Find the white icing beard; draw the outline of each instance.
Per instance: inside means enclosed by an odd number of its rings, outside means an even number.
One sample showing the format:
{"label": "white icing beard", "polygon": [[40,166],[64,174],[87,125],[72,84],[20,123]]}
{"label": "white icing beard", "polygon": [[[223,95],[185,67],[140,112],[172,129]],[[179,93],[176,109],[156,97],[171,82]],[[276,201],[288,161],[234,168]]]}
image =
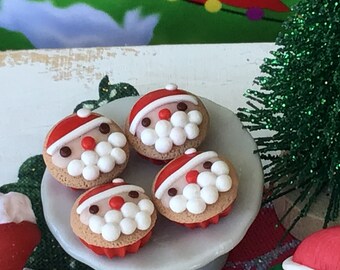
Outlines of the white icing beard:
{"label": "white icing beard", "polygon": [[229,170],[228,166],[224,161],[218,160],[213,163],[210,171],[203,171],[198,174],[197,179],[197,183],[191,183],[184,186],[182,192],[178,192],[175,196],[171,197],[169,202],[169,206],[172,211],[176,213],[181,213],[186,210],[193,214],[199,214],[203,213],[206,209],[207,205],[213,204],[218,201],[219,196],[219,192],[225,192],[231,189],[232,185],[232,181],[229,175]]}
{"label": "white icing beard", "polygon": [[27,196],[23,194],[15,192],[10,192],[6,194],[0,193],[0,224],[12,223],[12,222],[16,223],[20,223],[23,221],[27,221],[32,223],[36,223],[36,219],[32,207],[31,202]]}
{"label": "white icing beard", "polygon": [[123,133],[118,132],[114,132],[108,137],[107,141],[101,141],[96,145],[94,150],[87,150],[82,153],[80,159],[74,159],[69,162],[67,166],[67,170],[68,174],[75,177],[82,175],[85,180],[90,181],[97,179],[101,173],[106,173],[111,172],[114,168],[116,164],[123,164],[126,160],[126,154],[122,148],[126,143],[126,139]]}
{"label": "white icing beard", "polygon": [[88,224],[89,227],[92,232],[97,234],[101,234],[104,240],[109,241],[114,241],[118,239],[121,234],[127,235],[131,235],[137,230],[146,230],[150,228],[152,221],[151,216],[154,211],[154,206],[150,199],[142,199],[137,204],[133,202],[125,202],[119,210],[109,210],[102,216],[94,214],[89,217]]}
{"label": "white icing beard", "polygon": [[173,145],[179,146],[184,144],[187,139],[193,139],[197,138],[199,134],[199,130],[198,125],[202,124],[202,115],[200,111],[196,110],[192,110],[187,113],[183,111],[178,111],[174,112],[171,116],[170,121],[166,120],[158,120],[154,128],[146,128],[141,132],[140,136],[141,140],[145,145],[150,146],[154,145],[157,152],[162,153],[168,153],[172,149]]}

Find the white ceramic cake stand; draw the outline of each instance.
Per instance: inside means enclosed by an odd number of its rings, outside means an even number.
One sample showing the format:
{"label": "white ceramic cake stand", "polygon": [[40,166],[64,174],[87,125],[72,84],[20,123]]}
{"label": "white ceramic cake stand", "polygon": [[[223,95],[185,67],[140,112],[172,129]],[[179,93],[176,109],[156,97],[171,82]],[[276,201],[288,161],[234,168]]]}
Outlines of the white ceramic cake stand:
{"label": "white ceramic cake stand", "polygon": [[[150,270],[154,269],[161,270],[219,269],[223,266],[227,253],[231,250],[240,242],[259,211],[262,196],[263,178],[261,163],[258,156],[252,153],[257,148],[252,138],[246,130],[242,129],[242,125],[238,118],[231,111],[208,100],[202,99],[210,114],[211,124],[205,143],[199,149],[204,150],[214,150],[220,154],[229,158],[235,166],[240,179],[238,196],[231,213],[217,224],[204,229],[196,229],[192,230],[169,221],[159,215],[151,240],[135,254],[129,254],[124,258],[116,258],[110,259],[95,254],[84,246],[72,232],[69,221],[70,209],[80,192],[74,191],[60,184],[46,171],[42,182],[41,192],[45,218],[49,228],[64,250],[76,259],[95,269],[106,270],[110,269],[129,270]],[[148,195],[155,176],[161,167],[139,157],[135,152],[131,150],[131,156],[127,167],[122,176],[126,181],[142,186]],[[137,97],[132,97],[117,100],[101,107],[98,111],[123,126],[126,118]]]}

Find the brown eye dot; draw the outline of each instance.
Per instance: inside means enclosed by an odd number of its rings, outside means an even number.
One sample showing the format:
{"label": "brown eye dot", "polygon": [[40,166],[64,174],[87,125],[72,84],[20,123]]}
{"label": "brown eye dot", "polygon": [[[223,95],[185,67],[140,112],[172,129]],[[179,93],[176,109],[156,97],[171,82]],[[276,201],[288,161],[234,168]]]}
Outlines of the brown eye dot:
{"label": "brown eye dot", "polygon": [[177,189],[173,188],[170,188],[168,191],[168,195],[172,197],[175,196],[176,196],[177,192]]}
{"label": "brown eye dot", "polygon": [[147,118],[143,118],[142,121],[142,126],[144,127],[148,127],[151,123],[151,122],[150,118],[146,117]]}
{"label": "brown eye dot", "polygon": [[89,211],[91,214],[95,214],[99,212],[99,207],[96,205],[91,205],[89,209]]}
{"label": "brown eye dot", "polygon": [[186,111],[187,109],[187,105],[183,102],[181,102],[177,104],[177,109],[180,111]]}
{"label": "brown eye dot", "polygon": [[59,152],[60,152],[60,156],[64,157],[65,158],[70,156],[71,154],[72,153],[70,148],[66,146],[65,146],[61,148]]}
{"label": "brown eye dot", "polygon": [[136,191],[131,191],[128,193],[129,197],[134,198],[138,198],[139,197],[139,193]]}
{"label": "brown eye dot", "polygon": [[106,123],[102,123],[101,125],[100,123],[99,130],[102,134],[106,134],[110,132],[110,126]]}
{"label": "brown eye dot", "polygon": [[203,167],[206,169],[211,169],[212,163],[213,162],[208,161],[206,162],[204,162]]}

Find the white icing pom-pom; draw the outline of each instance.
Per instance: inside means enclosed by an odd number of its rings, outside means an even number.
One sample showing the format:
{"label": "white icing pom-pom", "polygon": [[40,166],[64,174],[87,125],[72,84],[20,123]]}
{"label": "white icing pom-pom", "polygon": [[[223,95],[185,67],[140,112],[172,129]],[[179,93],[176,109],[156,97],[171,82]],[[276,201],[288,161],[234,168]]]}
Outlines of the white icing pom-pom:
{"label": "white icing pom-pom", "polygon": [[171,90],[169,91],[174,90],[175,90],[179,87],[177,85],[173,83],[170,83],[166,85],[165,88],[167,90]]}
{"label": "white icing pom-pom", "polygon": [[80,160],[73,160],[68,164],[67,169],[67,171],[69,175],[74,176],[80,176],[82,173],[85,166],[85,164]]}
{"label": "white icing pom-pom", "polygon": [[196,198],[189,200],[186,205],[186,207],[189,212],[193,214],[200,214],[204,212],[206,208],[206,204],[205,203],[201,198]]}
{"label": "white icing pom-pom", "polygon": [[187,124],[184,128],[184,129],[188,139],[196,139],[194,138],[198,137],[199,133],[199,129],[197,125],[193,123],[191,123]]}
{"label": "white icing pom-pom", "polygon": [[157,133],[158,137],[168,137],[171,131],[172,127],[171,123],[169,121],[165,120],[160,120],[156,123],[155,127],[156,135]]}
{"label": "white icing pom-pom", "polygon": [[90,217],[89,222],[89,227],[91,231],[97,234],[100,234],[102,230],[102,228],[105,224],[105,220],[101,217],[96,215],[94,215]]}
{"label": "white icing pom-pom", "polygon": [[232,185],[232,180],[230,176],[225,174],[217,177],[216,182],[216,186],[219,192],[225,192],[231,189]]}
{"label": "white icing pom-pom", "polygon": [[171,123],[174,127],[180,127],[184,128],[189,121],[188,115],[185,112],[181,111],[177,111],[173,113],[170,119]]}
{"label": "white icing pom-pom", "polygon": [[170,133],[170,138],[173,142],[173,144],[179,146],[184,144],[186,140],[186,134],[183,128],[179,127],[173,127]]}
{"label": "white icing pom-pom", "polygon": [[211,185],[215,186],[216,182],[216,175],[211,172],[207,171],[206,171],[199,173],[197,177],[197,183],[202,187],[208,186]]}
{"label": "white icing pom-pom", "polygon": [[91,111],[90,110],[85,108],[82,108],[77,111],[77,116],[81,118],[85,118],[89,116],[91,113]]}
{"label": "white icing pom-pom", "polygon": [[185,153],[187,155],[193,154],[197,152],[198,151],[194,148],[190,148],[186,150]]}
{"label": "white icing pom-pom", "polygon": [[132,234],[136,229],[137,228],[137,224],[135,220],[130,218],[125,218],[123,219],[122,219],[119,225],[120,225],[121,231],[123,234],[128,235]]}
{"label": "white icing pom-pom", "polygon": [[138,202],[138,205],[141,211],[143,211],[147,212],[151,215],[154,211],[154,205],[151,200],[147,199],[143,199]]}
{"label": "white icing pom-pom", "polygon": [[114,224],[110,223],[109,224],[105,224],[102,228],[102,237],[107,241],[113,241],[117,240],[120,236],[121,232],[120,226],[118,224]]}
{"label": "white icing pom-pom", "polygon": [[183,196],[189,200],[193,198],[201,196],[200,195],[200,186],[196,184],[192,183],[191,183],[187,185],[186,185],[183,190]]}
{"label": "white icing pom-pom", "polygon": [[137,224],[137,228],[140,230],[146,230],[150,227],[151,223],[151,218],[148,212],[140,211],[142,212],[138,212],[135,217],[135,220]]}
{"label": "white icing pom-pom", "polygon": [[99,169],[97,166],[93,165],[89,165],[84,168],[82,174],[85,180],[91,181],[96,179],[98,178],[100,174]]}
{"label": "white icing pom-pom", "polygon": [[112,180],[112,183],[117,183],[115,184],[121,183],[125,183],[124,179],[120,178],[116,178]]}
{"label": "white icing pom-pom", "polygon": [[191,123],[195,123],[193,124],[200,125],[202,122],[203,118],[201,112],[197,110],[193,110],[193,111],[188,112],[188,116],[190,124]]}
{"label": "white icing pom-pom", "polygon": [[110,172],[114,169],[115,165],[115,160],[110,155],[106,155],[99,158],[97,165],[100,171],[104,173],[106,173]]}
{"label": "white icing pom-pom", "polygon": [[126,217],[131,218],[135,218],[135,216],[140,210],[138,206],[135,203],[131,202],[127,202],[123,204],[120,210],[123,216]]}
{"label": "white icing pom-pom", "polygon": [[115,147],[119,147],[121,148],[125,146],[127,142],[127,140],[124,134],[120,132],[114,132],[108,137],[108,141]]}
{"label": "white icing pom-pom", "polygon": [[169,153],[172,148],[173,144],[171,139],[167,137],[163,137],[156,140],[155,144],[155,148],[157,152],[162,153]]}
{"label": "white icing pom-pom", "polygon": [[123,218],[123,216],[121,212],[117,210],[109,210],[104,216],[105,222],[108,223],[115,223],[119,224],[119,223]]}
{"label": "white icing pom-pom", "polygon": [[127,157],[126,154],[123,149],[115,147],[115,148],[112,149],[111,154],[111,155],[114,159],[116,164],[120,165],[124,163],[125,162]]}
{"label": "white icing pom-pom", "polygon": [[158,137],[154,129],[146,128],[148,129],[144,129],[141,133],[141,139],[142,143],[148,146],[153,146],[158,138]]}
{"label": "white icing pom-pom", "polygon": [[211,167],[211,171],[217,175],[229,174],[229,169],[228,165],[223,161],[219,160],[213,163]]}
{"label": "white icing pom-pom", "polygon": [[171,210],[176,213],[181,213],[186,210],[187,199],[182,195],[176,195],[170,199],[169,204]]}
{"label": "white icing pom-pom", "polygon": [[95,151],[87,150],[88,151],[84,151],[81,155],[81,159],[84,163],[86,165],[93,165],[97,163],[99,157],[97,153]]}
{"label": "white icing pom-pom", "polygon": [[95,151],[99,156],[103,156],[108,155],[110,154],[112,149],[112,145],[109,142],[103,141],[99,142],[95,147]]}
{"label": "white icing pom-pom", "polygon": [[207,186],[203,187],[200,193],[201,197],[206,204],[213,204],[218,200],[219,196],[217,188],[214,186]]}

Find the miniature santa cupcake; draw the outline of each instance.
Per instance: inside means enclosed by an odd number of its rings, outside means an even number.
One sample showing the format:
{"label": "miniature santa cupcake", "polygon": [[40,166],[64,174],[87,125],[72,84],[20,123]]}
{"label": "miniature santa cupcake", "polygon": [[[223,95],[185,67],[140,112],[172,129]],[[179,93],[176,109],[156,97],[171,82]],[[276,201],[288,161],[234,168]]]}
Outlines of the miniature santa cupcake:
{"label": "miniature santa cupcake", "polygon": [[135,253],[150,239],[152,231],[156,221],[157,215],[153,204],[141,187],[134,185],[127,184],[121,179],[117,178],[110,183],[99,186],[91,189],[86,192],[77,199],[71,211],[71,226],[74,232],[80,239],[83,244],[99,255],[104,255],[110,258],[117,256],[123,257],[128,253]]}
{"label": "miniature santa cupcake", "polygon": [[99,114],[90,111],[86,109],[80,109],[75,113],[65,118],[56,124],[49,132],[44,143],[43,156],[48,169],[52,176],[64,185],[77,189],[87,189],[105,183],[109,182],[123,171],[126,167],[129,155],[129,148],[126,137],[120,127],[110,119]]}
{"label": "miniature santa cupcake", "polygon": [[340,226],[335,226],[325,229],[321,230],[309,236],[303,240],[296,250],[293,256],[288,258],[283,262],[282,266],[284,270],[340,270]]}
{"label": "miniature santa cupcake", "polygon": [[36,224],[36,220],[29,198],[25,195],[15,192],[10,192],[6,194],[0,193],[0,255],[0,261],[1,269],[7,269],[20,270],[24,268],[27,260],[40,241],[41,235],[39,228]]}
{"label": "miniature santa cupcake", "polygon": [[186,149],[199,146],[206,136],[208,128],[209,120],[208,112],[203,104],[198,97],[186,91],[177,88],[176,84],[169,84],[163,89],[156,90],[148,93],[140,98],[135,104],[132,109],[127,120],[126,127],[126,131],[127,137],[130,143],[138,153],[152,160],[167,161],[175,158],[184,153]]}
{"label": "miniature santa cupcake", "polygon": [[231,210],[232,205],[237,196],[238,182],[238,178],[235,170],[231,162],[220,156],[214,151],[198,152],[194,149],[188,149],[185,154],[168,163],[157,175],[152,187],[153,199],[158,212],[170,220],[177,222],[191,228],[199,227],[204,228],[213,223],[218,223],[220,218],[226,216]]}

